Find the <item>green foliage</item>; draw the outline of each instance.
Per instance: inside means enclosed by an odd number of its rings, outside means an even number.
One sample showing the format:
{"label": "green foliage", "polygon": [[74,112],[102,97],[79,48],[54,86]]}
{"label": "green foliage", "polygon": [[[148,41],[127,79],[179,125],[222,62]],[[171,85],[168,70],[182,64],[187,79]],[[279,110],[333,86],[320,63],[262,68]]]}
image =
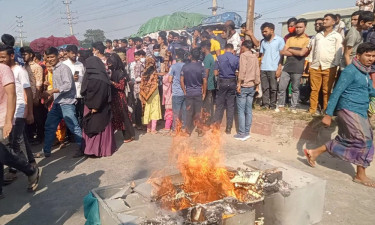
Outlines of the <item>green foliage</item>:
{"label": "green foliage", "polygon": [[105,34],[104,36],[104,31],[99,29],[87,29],[84,35],[85,39],[81,41],[80,42],[80,46],[86,48],[90,48],[92,43],[100,41],[100,42],[104,42],[106,39]]}

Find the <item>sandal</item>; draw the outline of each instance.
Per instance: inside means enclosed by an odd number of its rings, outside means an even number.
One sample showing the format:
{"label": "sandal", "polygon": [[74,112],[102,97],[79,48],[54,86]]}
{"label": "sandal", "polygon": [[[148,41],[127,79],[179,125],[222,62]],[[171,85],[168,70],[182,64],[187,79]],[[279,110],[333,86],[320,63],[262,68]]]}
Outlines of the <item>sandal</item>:
{"label": "sandal", "polygon": [[375,188],[375,181],[364,182],[364,181],[357,179],[359,178],[355,178],[354,177],[353,182],[363,185],[367,187]]}
{"label": "sandal", "polygon": [[124,140],[124,143],[129,143],[135,140],[135,138],[133,137],[127,140]]}
{"label": "sandal", "polygon": [[307,159],[308,164],[313,168],[315,168],[315,161],[313,161],[311,160],[311,156],[309,152],[308,151],[310,150],[304,149],[304,153]]}

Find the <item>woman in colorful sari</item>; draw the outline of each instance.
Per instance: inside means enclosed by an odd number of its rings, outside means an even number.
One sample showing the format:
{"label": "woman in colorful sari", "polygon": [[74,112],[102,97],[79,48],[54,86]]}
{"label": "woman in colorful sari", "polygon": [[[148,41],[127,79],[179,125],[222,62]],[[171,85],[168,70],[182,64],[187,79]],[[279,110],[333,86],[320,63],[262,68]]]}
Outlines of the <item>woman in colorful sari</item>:
{"label": "woman in colorful sari", "polygon": [[113,130],[121,130],[124,138],[124,143],[129,143],[135,139],[135,133],[134,129],[132,125],[131,117],[131,113],[129,111],[125,93],[125,91],[127,84],[126,73],[124,69],[124,66],[120,57],[116,53],[112,53],[108,59],[107,58],[107,63],[108,67],[112,72],[111,79],[112,89],[111,87],[112,93],[112,99],[111,103],[113,116],[112,120]]}
{"label": "woman in colorful sari", "polygon": [[84,111],[84,116],[82,125],[83,129],[83,133],[82,135],[85,142],[84,145],[85,148],[84,153],[91,156],[102,157],[110,156],[116,151],[116,144],[111,121],[112,117],[111,108],[111,84],[104,64],[100,58],[93,56],[86,59],[86,72],[83,79],[81,93],[84,98],[84,102],[85,106]]}
{"label": "woman in colorful sari", "polygon": [[375,90],[369,76],[371,66],[375,60],[375,45],[368,43],[363,43],[358,46],[356,58],[354,58],[352,63],[343,70],[330,98],[328,104],[326,111],[326,115],[322,121],[325,126],[330,126],[334,111],[337,111],[338,136],[321,147],[311,150],[305,149],[304,152],[311,167],[315,167],[316,163],[316,158],[323,153],[327,151],[332,155],[356,165],[357,169],[356,175],[353,179],[354,182],[370,187],[375,188],[375,182],[366,176],[366,168],[369,167],[373,159],[374,152],[373,137],[373,132],[369,121],[367,112],[369,107],[369,98],[375,95]]}
{"label": "woman in colorful sari", "polygon": [[140,100],[142,101],[143,111],[143,119],[142,117],[143,124],[147,124],[147,132],[152,134],[156,134],[158,132],[156,131],[157,121],[162,118],[161,113],[161,108],[160,97],[158,87],[158,77],[155,60],[150,57],[146,59],[146,63],[144,71],[141,78],[140,93]]}

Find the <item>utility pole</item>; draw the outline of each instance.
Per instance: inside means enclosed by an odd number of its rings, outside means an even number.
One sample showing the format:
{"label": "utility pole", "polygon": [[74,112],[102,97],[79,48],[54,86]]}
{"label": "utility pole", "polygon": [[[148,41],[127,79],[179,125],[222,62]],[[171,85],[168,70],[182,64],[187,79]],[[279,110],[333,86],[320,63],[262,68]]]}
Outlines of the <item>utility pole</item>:
{"label": "utility pole", "polygon": [[24,32],[22,30],[23,25],[22,16],[16,16],[17,20],[16,19],[17,25],[18,29],[19,27],[19,32],[20,46],[23,47],[23,39],[27,37],[24,37],[23,34]]}
{"label": "utility pole", "polygon": [[66,0],[64,1],[63,2],[63,3],[66,7],[66,16],[68,17],[64,18],[61,19],[67,19],[70,30],[70,35],[74,35],[73,28],[73,23],[74,25],[73,20],[74,18],[72,16],[72,12],[70,11],[70,7],[69,5],[73,2]]}
{"label": "utility pole", "polygon": [[[254,31],[254,14],[255,14],[254,10],[255,4],[255,0],[248,0],[247,18],[246,23],[246,30],[249,30]],[[246,36],[246,40],[250,40],[250,38],[247,34]]]}
{"label": "utility pole", "polygon": [[215,16],[216,16],[218,7],[217,6],[217,0],[213,0],[212,15]]}

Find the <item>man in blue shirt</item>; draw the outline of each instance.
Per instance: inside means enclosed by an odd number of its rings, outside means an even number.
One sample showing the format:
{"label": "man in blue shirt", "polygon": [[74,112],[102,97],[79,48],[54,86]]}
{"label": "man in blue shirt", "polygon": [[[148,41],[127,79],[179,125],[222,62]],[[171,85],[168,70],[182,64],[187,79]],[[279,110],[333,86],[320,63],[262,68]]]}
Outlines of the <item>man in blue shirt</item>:
{"label": "man in blue shirt", "polygon": [[281,56],[281,52],[285,45],[284,39],[274,33],[275,28],[274,24],[270,23],[264,23],[261,27],[262,34],[264,38],[261,43],[260,50],[261,55],[262,59],[261,64],[261,84],[263,95],[262,94],[263,109],[276,109],[277,91],[277,78],[280,77],[282,71]]}
{"label": "man in blue shirt", "polygon": [[177,62],[171,66],[169,73],[169,80],[172,84],[172,102],[173,118],[173,122],[172,131],[176,131],[177,120],[178,121],[182,123],[182,128],[185,125],[186,109],[185,95],[181,87],[181,82],[180,80],[182,67],[186,64],[182,61],[184,60],[185,51],[182,49],[177,49],[176,52],[176,60]]}
{"label": "man in blue shirt", "polygon": [[225,133],[230,134],[232,128],[235,108],[236,94],[237,81],[236,83],[236,74],[239,69],[239,58],[235,55],[234,50],[234,46],[231,44],[227,44],[225,47],[225,54],[218,56],[218,59],[215,64],[215,68],[214,72],[218,79],[218,90],[216,98],[215,122],[219,127],[221,123],[225,109],[226,111],[227,121]]}
{"label": "man in blue shirt", "polygon": [[198,48],[194,48],[191,53],[192,62],[184,65],[181,72],[181,87],[185,95],[186,103],[186,133],[190,136],[195,127],[195,124],[197,124],[197,130],[199,135],[202,134],[201,111],[203,101],[206,96],[207,84],[207,80],[205,70],[202,64],[202,62],[198,61],[200,56],[200,51]]}

